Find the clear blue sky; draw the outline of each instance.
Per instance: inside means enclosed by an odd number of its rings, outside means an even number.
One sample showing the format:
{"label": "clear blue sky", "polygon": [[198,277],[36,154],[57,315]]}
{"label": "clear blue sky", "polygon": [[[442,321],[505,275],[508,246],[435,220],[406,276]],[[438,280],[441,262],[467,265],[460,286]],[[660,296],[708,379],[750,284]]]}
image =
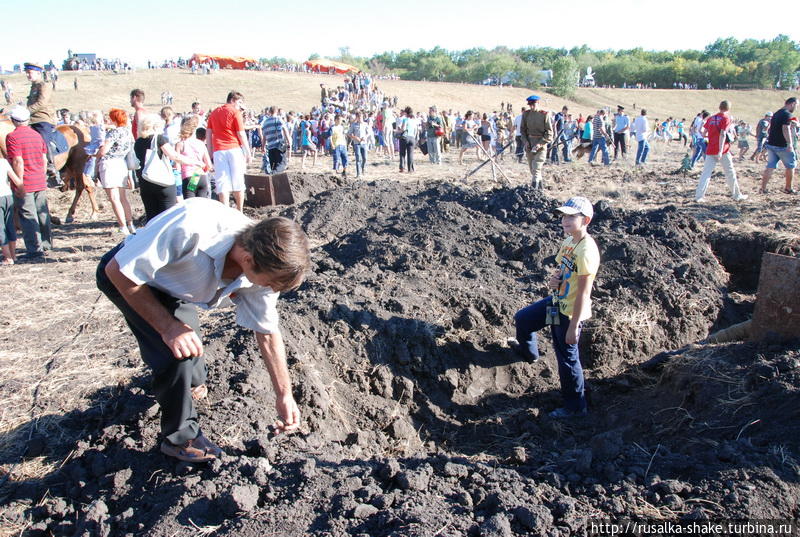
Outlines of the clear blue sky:
{"label": "clear blue sky", "polygon": [[137,65],[168,58],[187,57],[195,52],[260,57],[284,56],[304,61],[312,52],[331,57],[346,45],[354,55],[367,56],[384,51],[441,47],[452,50],[503,45],[513,48],[524,46],[548,46],[569,48],[585,44],[594,49],[615,49],[641,47],[651,50],[701,49],[719,37],[771,39],[781,32],[796,41],[800,40],[796,14],[788,1],[713,2],[697,0],[557,0],[553,1],[421,0],[384,1],[380,0],[275,1],[149,0],[120,2],[112,0],[81,0],[71,4],[58,0],[34,0],[30,2],[14,2],[4,9],[0,66],[5,69],[25,61],[46,62],[51,59],[59,66],[69,50],[131,61]]}

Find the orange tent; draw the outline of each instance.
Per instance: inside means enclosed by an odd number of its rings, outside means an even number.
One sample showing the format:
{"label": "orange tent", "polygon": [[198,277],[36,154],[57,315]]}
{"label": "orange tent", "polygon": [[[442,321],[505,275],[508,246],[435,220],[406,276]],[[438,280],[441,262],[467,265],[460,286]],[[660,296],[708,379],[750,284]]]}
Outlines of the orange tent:
{"label": "orange tent", "polygon": [[246,69],[250,65],[255,65],[258,63],[256,59],[244,57],[232,56],[220,56],[199,54],[195,54],[190,58],[190,63],[200,64],[215,61],[221,68],[232,69]]}
{"label": "orange tent", "polygon": [[354,66],[348,64],[327,59],[318,59],[316,60],[309,60],[304,62],[304,65],[310,68],[311,71],[318,72],[323,72],[330,73],[332,69],[338,74],[357,73],[361,70]]}

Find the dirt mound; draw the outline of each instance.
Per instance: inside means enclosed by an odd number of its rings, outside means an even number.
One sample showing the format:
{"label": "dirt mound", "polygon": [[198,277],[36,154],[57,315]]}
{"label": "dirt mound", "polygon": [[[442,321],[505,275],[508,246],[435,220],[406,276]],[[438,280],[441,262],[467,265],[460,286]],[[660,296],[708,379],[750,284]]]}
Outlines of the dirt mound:
{"label": "dirt mound", "polygon": [[594,316],[581,340],[589,371],[592,419],[555,423],[542,415],[559,402],[557,371],[549,348],[540,362],[524,363],[504,346],[516,310],[542,295],[548,257],[555,254],[563,234],[551,211],[558,202],[526,187],[481,192],[445,185],[354,182],[284,211],[302,222],[316,245],[313,273],[299,291],[281,298],[282,324],[304,423],[302,434],[272,439],[267,426],[274,418],[272,389],[251,334],[236,327],[228,311],[207,313],[204,338],[209,366],[209,398],[198,406],[205,434],[221,443],[228,455],[206,468],[168,461],[158,453],[158,411],[146,388],[147,378],[97,393],[89,409],[68,414],[59,424],[81,439],[75,446],[49,446],[45,437],[30,438],[28,455],[62,463],[44,478],[18,483],[2,492],[12,508],[0,512],[13,526],[27,523],[29,535],[325,535],[585,535],[589,516],[700,520],[704,518],[789,518],[797,516],[797,368],[800,346],[774,347],[739,344],[686,351],[668,361],[665,372],[645,373],[635,366],[659,351],[676,348],[701,338],[720,315],[727,275],[715,259],[698,224],[671,207],[647,212],[627,212],[599,202],[591,228],[604,260],[596,283]]}

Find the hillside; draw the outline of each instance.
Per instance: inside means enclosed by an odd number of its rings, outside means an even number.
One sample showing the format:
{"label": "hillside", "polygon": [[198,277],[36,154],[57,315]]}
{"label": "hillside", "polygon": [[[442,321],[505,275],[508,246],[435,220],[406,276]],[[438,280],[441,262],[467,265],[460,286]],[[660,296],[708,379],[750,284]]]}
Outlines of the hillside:
{"label": "hillside", "polygon": [[[179,111],[188,110],[192,101],[200,101],[205,109],[222,103],[228,91],[235,89],[245,94],[247,107],[259,109],[274,103],[288,110],[308,111],[318,100],[320,82],[331,85],[341,83],[342,77],[300,73],[223,71],[210,76],[194,75],[187,71],[171,70],[141,70],[129,75],[92,72],[63,72],[54,98],[55,106],[68,108],[73,111],[96,108],[127,107],[130,89],[141,88],[146,91],[148,107],[159,108],[161,92],[168,89],[174,94],[174,107]],[[652,90],[580,88],[572,102],[538,91],[549,109],[556,110],[567,104],[576,112],[588,114],[603,106],[613,106],[621,102],[630,111],[646,107],[652,119],[670,115],[689,118],[703,108],[714,111],[720,100],[727,98],[733,102],[733,115],[751,122],[759,118],[765,111],[778,109],[788,94],[784,92],[761,90]],[[524,100],[533,90],[523,88],[493,87],[448,83],[381,80],[376,83],[389,95],[398,95],[401,104],[411,106],[416,110],[435,104],[442,108],[464,111],[468,109],[484,111],[498,110],[502,102],[513,102],[516,110],[524,105]],[[29,84],[22,74],[5,77],[15,90],[15,99],[25,99]],[[72,90],[75,77],[78,81],[78,91]]]}

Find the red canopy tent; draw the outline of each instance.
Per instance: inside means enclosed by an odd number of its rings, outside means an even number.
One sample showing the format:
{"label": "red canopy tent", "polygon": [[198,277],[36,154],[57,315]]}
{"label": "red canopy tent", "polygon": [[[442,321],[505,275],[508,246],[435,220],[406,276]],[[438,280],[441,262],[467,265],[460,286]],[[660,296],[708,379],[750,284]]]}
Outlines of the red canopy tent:
{"label": "red canopy tent", "polygon": [[319,59],[315,60],[309,60],[303,63],[313,72],[321,72],[330,73],[334,70],[336,74],[357,73],[361,70],[354,66],[348,64],[327,59]]}
{"label": "red canopy tent", "polygon": [[256,59],[246,57],[230,56],[222,56],[198,54],[193,54],[190,60],[190,63],[201,64],[213,61],[217,63],[221,68],[234,69],[247,69],[251,65],[255,65],[258,63]]}

